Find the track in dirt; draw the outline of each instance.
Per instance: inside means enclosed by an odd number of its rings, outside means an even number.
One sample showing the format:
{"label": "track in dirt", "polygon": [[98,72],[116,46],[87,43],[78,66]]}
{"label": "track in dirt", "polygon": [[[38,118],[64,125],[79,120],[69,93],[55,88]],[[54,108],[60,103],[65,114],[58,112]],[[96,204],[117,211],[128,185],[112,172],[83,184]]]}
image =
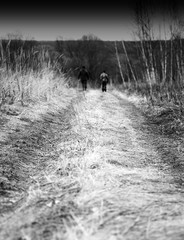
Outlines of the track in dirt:
{"label": "track in dirt", "polygon": [[[29,189],[27,198],[15,212],[2,216],[0,228],[2,239],[50,239],[64,239],[68,240],[81,239],[97,239],[102,240],[107,239],[111,240],[120,239],[183,239],[184,235],[183,225],[184,221],[184,193],[178,189],[169,170],[162,171],[163,163],[161,156],[154,145],[153,136],[149,131],[145,119],[134,105],[128,101],[128,97],[117,91],[103,93],[97,90],[91,90],[84,93],[78,93],[78,96],[65,113],[60,110],[59,115],[52,115],[52,121],[61,122],[64,116],[67,128],[55,123],[48,126],[48,136],[52,142],[55,137],[51,154],[42,159],[44,166],[34,177],[35,182]],[[53,134],[49,134],[51,129]]]}

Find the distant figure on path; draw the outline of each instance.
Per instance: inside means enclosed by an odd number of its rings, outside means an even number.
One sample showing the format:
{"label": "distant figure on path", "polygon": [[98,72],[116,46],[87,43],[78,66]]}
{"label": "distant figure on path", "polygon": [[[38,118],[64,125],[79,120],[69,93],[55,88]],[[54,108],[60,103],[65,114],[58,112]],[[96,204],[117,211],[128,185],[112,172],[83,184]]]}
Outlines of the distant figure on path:
{"label": "distant figure on path", "polygon": [[105,70],[100,74],[101,85],[102,87],[102,92],[106,91],[104,92],[106,92],[107,88],[106,90],[107,83],[109,82],[109,77]]}
{"label": "distant figure on path", "polygon": [[79,79],[80,79],[82,84],[83,90],[84,91],[86,91],[87,87],[87,82],[89,79],[89,74],[85,67],[86,66],[83,66],[79,73],[78,78]]}

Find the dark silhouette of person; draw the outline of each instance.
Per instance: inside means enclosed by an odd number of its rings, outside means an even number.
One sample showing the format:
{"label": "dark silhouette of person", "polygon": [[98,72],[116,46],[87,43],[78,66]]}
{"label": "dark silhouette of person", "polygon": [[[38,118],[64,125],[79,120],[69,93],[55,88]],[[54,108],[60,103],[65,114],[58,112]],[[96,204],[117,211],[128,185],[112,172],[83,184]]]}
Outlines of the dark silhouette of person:
{"label": "dark silhouette of person", "polygon": [[100,74],[101,85],[102,87],[102,92],[106,91],[105,92],[107,91],[106,85],[107,86],[108,81],[109,83],[109,77],[105,70]]}
{"label": "dark silhouette of person", "polygon": [[80,79],[82,84],[83,91],[86,91],[87,87],[87,82],[89,79],[89,74],[85,67],[86,66],[82,66],[82,68],[79,73],[78,75],[78,79]]}

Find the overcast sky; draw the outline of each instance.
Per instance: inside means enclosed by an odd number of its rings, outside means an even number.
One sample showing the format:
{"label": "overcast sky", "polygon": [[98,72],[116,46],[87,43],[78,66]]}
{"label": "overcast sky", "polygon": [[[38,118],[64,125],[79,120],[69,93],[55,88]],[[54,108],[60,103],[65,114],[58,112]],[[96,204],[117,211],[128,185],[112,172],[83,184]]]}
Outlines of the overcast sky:
{"label": "overcast sky", "polygon": [[106,3],[84,2],[84,1],[73,3],[71,1],[67,5],[67,0],[65,2],[55,3],[51,1],[45,1],[45,5],[39,6],[31,2],[24,2],[25,6],[11,5],[11,10],[8,6],[0,7],[0,38],[4,37],[8,33],[15,33],[17,32],[28,38],[34,38],[37,40],[55,40],[59,37],[63,37],[63,39],[78,39],[87,34],[93,34],[103,40],[125,40],[132,39],[133,16],[132,3],[135,1],[131,0],[122,2],[121,5],[117,5],[112,1],[107,1]]}
{"label": "overcast sky", "polygon": [[[2,6],[0,9],[0,38],[4,37],[9,33],[17,33],[22,34],[24,38],[33,38],[36,40],[55,40],[60,37],[64,39],[79,39],[84,35],[93,34],[103,40],[133,40],[134,38],[135,25],[134,20],[134,11],[135,1],[133,0],[119,2],[118,4],[112,1],[106,1],[106,3],[84,2],[84,1],[73,3],[65,0],[65,3],[55,3],[51,1],[45,1],[44,5],[39,6],[38,3],[28,2],[21,3],[21,6],[15,5],[13,6],[10,2],[11,10],[9,6]],[[154,2],[159,11],[160,4],[156,5],[156,0]],[[159,3],[163,1],[160,0]]]}

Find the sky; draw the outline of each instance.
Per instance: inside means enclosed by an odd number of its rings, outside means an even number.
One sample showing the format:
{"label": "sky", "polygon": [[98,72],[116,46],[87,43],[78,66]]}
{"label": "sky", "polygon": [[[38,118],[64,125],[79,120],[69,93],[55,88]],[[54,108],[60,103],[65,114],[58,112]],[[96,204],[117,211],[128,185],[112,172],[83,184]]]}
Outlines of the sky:
{"label": "sky", "polygon": [[[59,2],[47,1],[43,4],[38,5],[38,3],[30,2],[21,3],[21,5],[11,3],[11,8],[7,5],[0,7],[0,38],[4,38],[8,34],[21,34],[25,39],[46,40],[52,40],[61,39],[65,40],[74,39],[74,40],[79,39],[84,35],[93,34],[102,40],[108,40],[112,41],[119,40],[134,40],[135,25],[134,16],[134,12],[135,0],[127,0],[117,3],[111,0],[105,3],[87,2],[82,1],[73,3],[66,0],[63,3],[59,4]],[[158,1],[158,5],[156,0],[154,2],[157,10],[163,9],[162,0]]]}
{"label": "sky", "polygon": [[93,34],[103,40],[115,40],[130,39],[132,32],[132,19],[133,13],[130,5],[125,3],[121,6],[113,5],[112,2],[100,5],[98,4],[89,2],[71,3],[67,5],[62,4],[58,5],[58,3],[52,4],[50,1],[42,6],[36,6],[36,4],[27,4],[27,6],[14,6],[9,9],[8,6],[0,9],[0,37],[2,37],[9,33],[21,34],[26,38],[33,38],[36,40],[56,40],[57,38],[70,39],[79,39],[84,35]]}

